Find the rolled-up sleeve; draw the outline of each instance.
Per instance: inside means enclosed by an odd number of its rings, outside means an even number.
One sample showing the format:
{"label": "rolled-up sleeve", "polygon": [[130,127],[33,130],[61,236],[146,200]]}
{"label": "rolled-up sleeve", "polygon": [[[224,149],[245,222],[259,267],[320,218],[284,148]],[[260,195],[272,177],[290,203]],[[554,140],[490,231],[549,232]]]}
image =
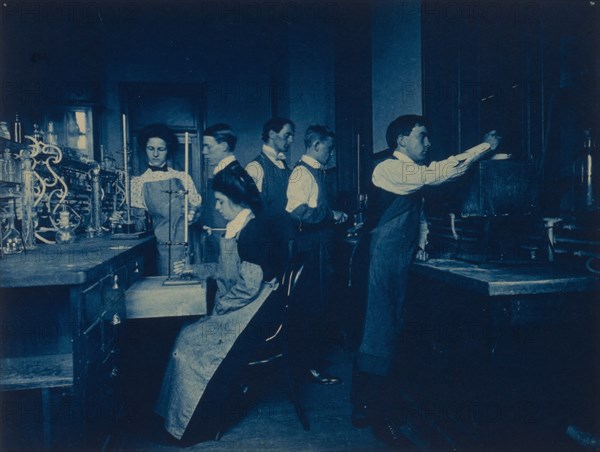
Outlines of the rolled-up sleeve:
{"label": "rolled-up sleeve", "polygon": [[262,192],[262,185],[264,176],[264,172],[262,167],[259,163],[255,161],[251,161],[245,168],[247,172],[253,179],[259,191]]}
{"label": "rolled-up sleeve", "polygon": [[333,221],[333,213],[331,209],[324,205],[318,207],[318,200],[319,188],[315,179],[308,169],[302,166],[297,166],[293,171],[289,179],[287,194],[288,201],[285,210],[302,223],[317,224],[330,220]]}

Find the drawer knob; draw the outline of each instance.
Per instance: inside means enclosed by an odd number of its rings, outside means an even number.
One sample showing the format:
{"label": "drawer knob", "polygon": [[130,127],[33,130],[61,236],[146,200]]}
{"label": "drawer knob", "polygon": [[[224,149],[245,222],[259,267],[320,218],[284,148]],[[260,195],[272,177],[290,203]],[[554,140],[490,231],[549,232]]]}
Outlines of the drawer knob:
{"label": "drawer knob", "polygon": [[116,290],[117,289],[119,289],[118,279],[118,275],[114,275],[114,282],[112,288]]}
{"label": "drawer knob", "polygon": [[134,273],[138,273],[140,272],[139,267],[139,265],[137,261],[136,260],[135,265]]}
{"label": "drawer knob", "polygon": [[118,314],[114,314],[112,318],[112,320],[111,324],[114,326],[116,326],[120,324],[121,322],[120,316]]}
{"label": "drawer knob", "polygon": [[111,372],[110,377],[112,378],[116,378],[118,376],[119,372],[117,367],[114,367]]}

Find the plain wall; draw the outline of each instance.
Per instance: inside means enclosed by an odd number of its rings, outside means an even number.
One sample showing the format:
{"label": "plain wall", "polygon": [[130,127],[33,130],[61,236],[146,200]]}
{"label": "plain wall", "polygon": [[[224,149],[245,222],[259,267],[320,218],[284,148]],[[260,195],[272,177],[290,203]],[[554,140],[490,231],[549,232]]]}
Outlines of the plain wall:
{"label": "plain wall", "polygon": [[372,84],[373,110],[373,153],[386,149],[385,131],[389,123],[399,115],[408,114],[422,114],[422,91],[421,87],[422,77],[421,50],[421,0],[394,2],[383,0],[377,0],[373,3],[372,20]]}

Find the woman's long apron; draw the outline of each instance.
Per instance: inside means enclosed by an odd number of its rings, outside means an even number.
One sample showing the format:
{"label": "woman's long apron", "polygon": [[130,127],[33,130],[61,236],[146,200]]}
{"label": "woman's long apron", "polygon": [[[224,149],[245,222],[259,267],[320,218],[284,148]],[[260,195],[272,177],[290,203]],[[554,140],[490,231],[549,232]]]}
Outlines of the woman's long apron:
{"label": "woman's long apron", "polygon": [[[138,407],[141,411],[153,409],[153,399],[160,387],[165,368],[176,337],[182,326],[184,320],[179,317],[166,317],[131,321],[128,325],[128,345],[125,349],[126,357],[124,361],[125,371],[128,375],[145,375],[142,381],[128,381],[128,388],[126,396],[130,401],[129,405]],[[173,262],[184,258],[185,250],[183,245],[167,246],[171,236],[172,242],[182,243],[184,238],[183,208],[184,195],[176,192],[184,188],[180,179],[176,177],[160,181],[148,181],[143,184],[142,193],[146,208],[152,219],[157,243],[157,274],[163,276],[168,275]],[[169,261],[169,248],[171,248],[171,265]],[[139,413],[132,413],[133,417]]]}
{"label": "woman's long apron", "polygon": [[[184,236],[184,196],[181,191],[185,189],[180,179],[176,178],[166,179],[167,180],[145,182],[143,188],[144,201],[153,223],[155,235],[157,239],[157,249],[158,253],[157,266],[158,275],[168,275],[174,261],[181,260],[185,257]],[[167,245],[171,241],[171,246]]]}
{"label": "woman's long apron", "polygon": [[[264,283],[262,288],[254,300],[248,304],[245,299],[240,308],[221,315],[211,315],[185,327],[178,336],[163,382],[156,407],[156,412],[163,417],[165,427],[174,437],[181,439],[197,407],[202,411],[206,410],[205,417],[210,418],[210,410],[218,409],[218,406],[203,406],[202,402],[209,397],[205,391],[211,379],[220,367],[224,367],[224,363],[237,339],[273,290],[275,286],[269,283]],[[227,292],[237,281],[239,276],[240,260],[235,239],[220,238],[220,261],[219,288],[217,294],[217,304],[219,296]],[[220,393],[220,397],[225,400],[226,394]]]}

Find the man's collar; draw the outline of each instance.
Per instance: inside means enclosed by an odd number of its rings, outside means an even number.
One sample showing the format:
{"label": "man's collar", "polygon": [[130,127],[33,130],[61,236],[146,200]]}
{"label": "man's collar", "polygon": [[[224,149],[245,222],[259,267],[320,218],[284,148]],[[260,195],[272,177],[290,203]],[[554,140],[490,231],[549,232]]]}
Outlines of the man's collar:
{"label": "man's collar", "polygon": [[308,155],[304,154],[303,156],[302,154],[301,160],[305,162],[306,164],[315,169],[323,169],[324,167],[323,165],[314,158]]}
{"label": "man's collar", "polygon": [[411,163],[416,164],[410,157],[403,153],[399,151],[394,151],[393,154],[393,156],[399,160],[403,161],[407,163]]}
{"label": "man's collar", "polygon": [[285,168],[285,163],[286,155],[282,152],[277,153],[275,149],[268,145],[264,144],[262,148],[262,151],[265,156],[279,168],[281,169]]}
{"label": "man's collar", "polygon": [[262,150],[268,157],[272,157],[274,159],[278,158],[277,157],[277,151],[272,147],[266,144],[263,144],[262,149]]}
{"label": "man's collar", "polygon": [[236,160],[236,156],[232,154],[222,159],[215,167],[213,173],[214,174],[216,175],[218,173],[231,163]]}

